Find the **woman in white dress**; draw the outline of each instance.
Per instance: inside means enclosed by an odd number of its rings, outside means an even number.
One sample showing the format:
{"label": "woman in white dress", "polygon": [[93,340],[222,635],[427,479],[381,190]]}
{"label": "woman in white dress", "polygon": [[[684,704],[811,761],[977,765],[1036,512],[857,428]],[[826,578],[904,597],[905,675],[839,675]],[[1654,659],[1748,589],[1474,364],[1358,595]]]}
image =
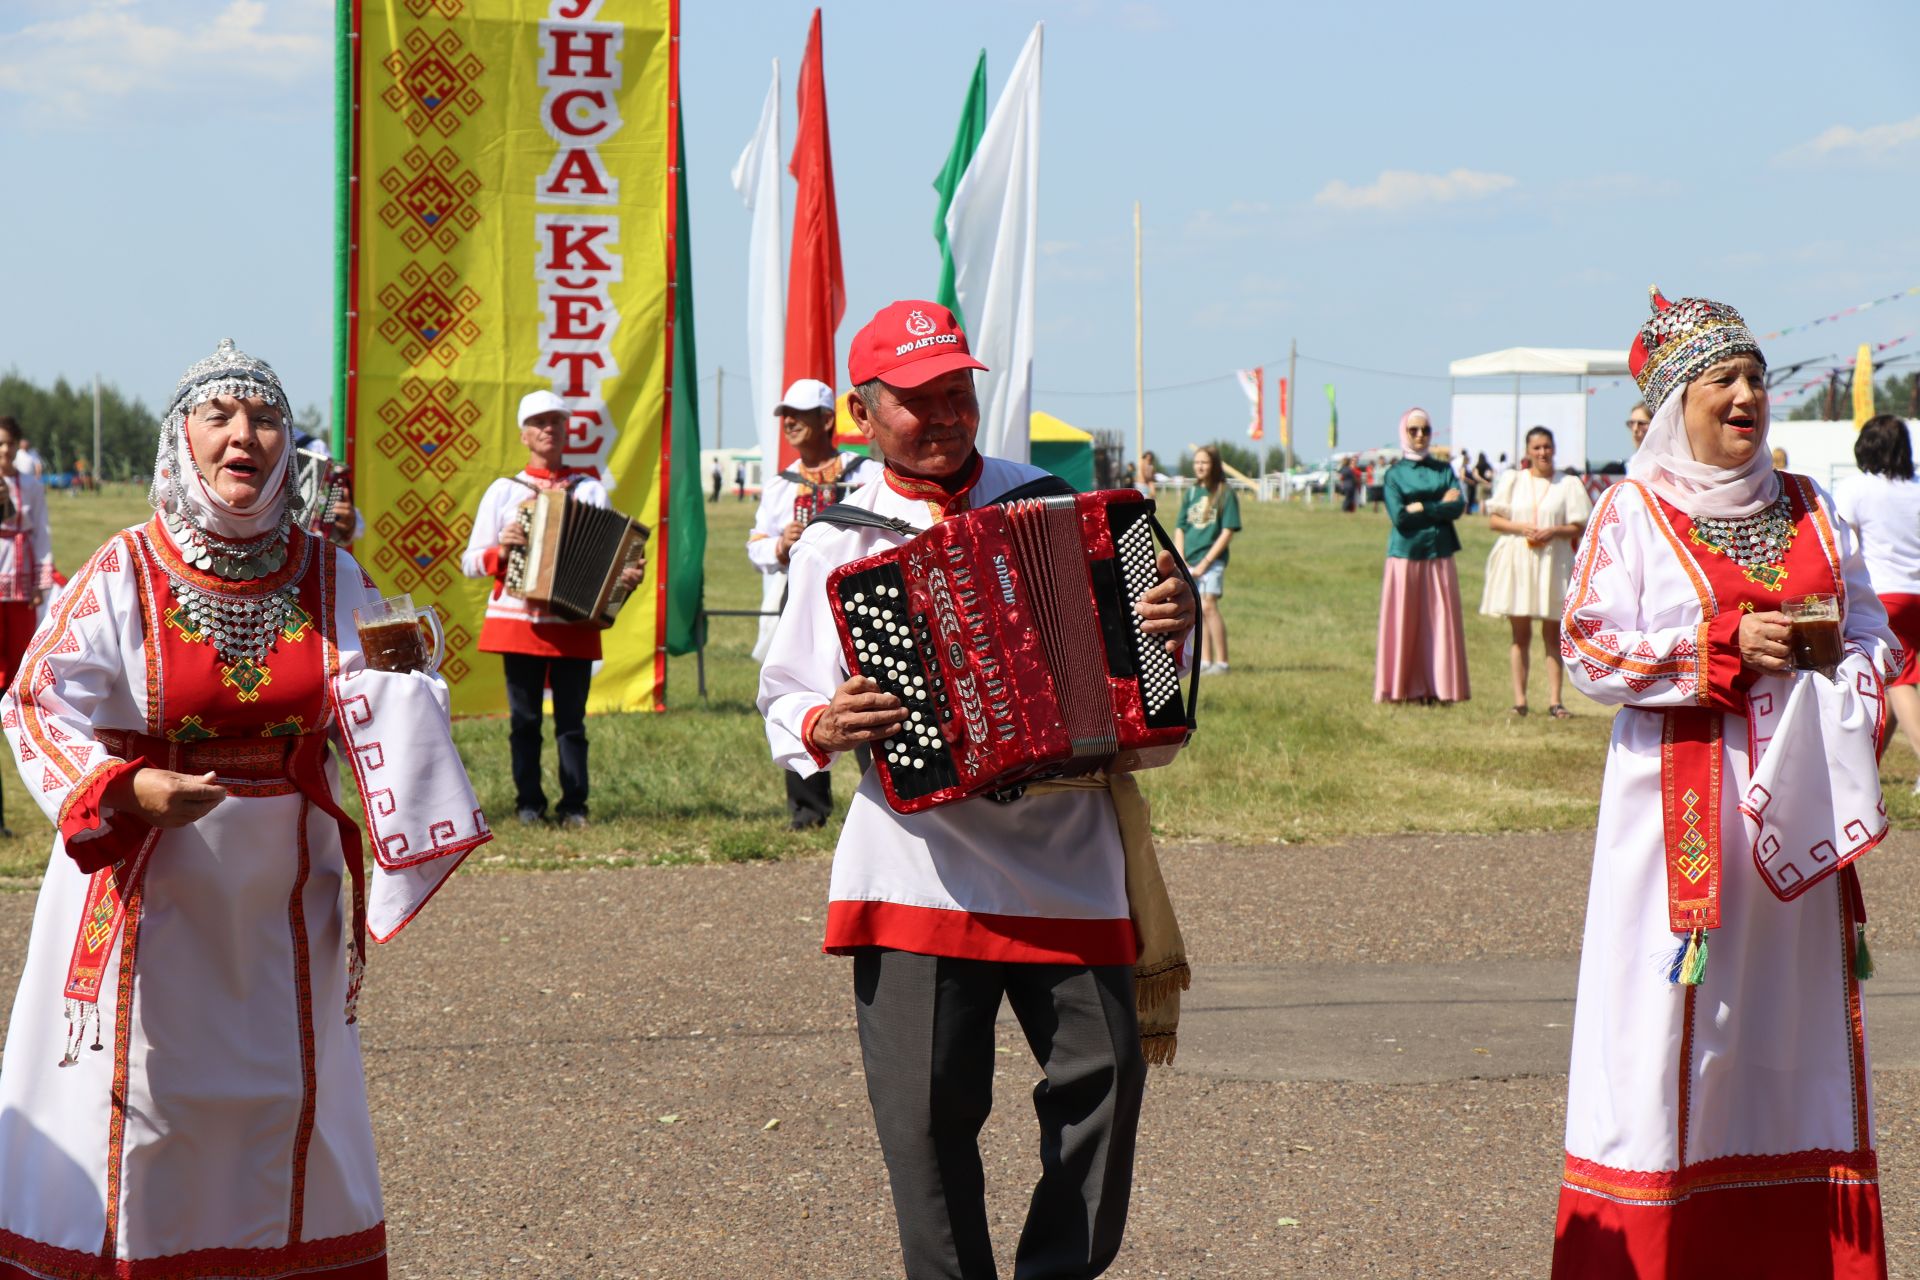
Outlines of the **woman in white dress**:
{"label": "woman in white dress", "polygon": [[1491,528],[1499,535],[1488,559],[1480,613],[1508,618],[1511,632],[1510,663],[1514,694],[1513,715],[1527,715],[1532,621],[1540,619],[1549,686],[1549,714],[1558,720],[1570,716],[1562,701],[1563,676],[1559,665],[1560,619],[1573,561],[1573,552],[1592,507],[1578,478],[1554,473],[1555,442],[1549,429],[1536,425],[1526,436],[1527,467],[1503,472],[1486,507]]}
{"label": "woman in white dress", "polygon": [[[427,674],[365,670],[353,612],[379,595],[350,554],[292,526],[288,478],[292,412],[272,368],[226,343],[186,372],[160,422],[150,521],[115,535],[76,572],[35,635],[0,717],[16,767],[56,829],[0,1068],[0,1280],[211,1280],[246,1276],[379,1280],[387,1275],[382,1202],[354,1015],[366,933],[389,938],[486,832],[444,726],[444,687]],[[368,900],[359,831],[340,805],[328,745],[346,744],[365,793],[380,787],[404,818],[367,814],[381,852]],[[423,798],[408,779],[428,778],[446,799]],[[423,824],[445,820],[430,842]]]}
{"label": "woman in white dress", "polygon": [[[1562,656],[1579,689],[1617,710],[1606,757],[1574,1016],[1563,1171],[1552,1272],[1554,1280],[1706,1280],[1707,1276],[1879,1280],[1886,1275],[1868,1056],[1858,981],[1869,974],[1863,896],[1851,861],[1875,847],[1888,828],[1874,763],[1886,681],[1898,671],[1895,648],[1857,543],[1814,481],[1774,471],[1767,453],[1766,365],[1751,331],[1733,308],[1697,297],[1669,302],[1655,294],[1655,312],[1633,344],[1628,363],[1656,415],[1625,480],[1603,495],[1579,550],[1564,619]],[[1832,651],[1796,669],[1788,611],[1815,592],[1833,596],[1839,616],[1826,633]]]}

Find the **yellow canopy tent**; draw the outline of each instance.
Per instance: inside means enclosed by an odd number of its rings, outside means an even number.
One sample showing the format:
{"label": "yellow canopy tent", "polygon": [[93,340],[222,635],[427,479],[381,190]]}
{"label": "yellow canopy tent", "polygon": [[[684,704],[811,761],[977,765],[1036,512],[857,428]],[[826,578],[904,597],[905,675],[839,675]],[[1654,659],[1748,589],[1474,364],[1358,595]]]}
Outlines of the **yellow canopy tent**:
{"label": "yellow canopy tent", "polygon": [[[1094,488],[1093,436],[1045,412],[1035,411],[1030,416],[1030,455],[1032,463],[1064,479],[1077,490],[1085,492]],[[850,392],[839,396],[836,407],[835,444],[837,449],[871,454],[868,442],[855,424],[847,407]]]}

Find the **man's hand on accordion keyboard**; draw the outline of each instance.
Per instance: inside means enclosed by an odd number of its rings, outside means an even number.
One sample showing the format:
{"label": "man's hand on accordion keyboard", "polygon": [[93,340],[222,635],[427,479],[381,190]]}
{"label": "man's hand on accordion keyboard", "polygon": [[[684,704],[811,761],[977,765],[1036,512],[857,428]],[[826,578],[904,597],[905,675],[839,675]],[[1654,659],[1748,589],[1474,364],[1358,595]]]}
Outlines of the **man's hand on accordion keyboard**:
{"label": "man's hand on accordion keyboard", "polygon": [[833,754],[875,742],[897,733],[909,715],[898,697],[882,691],[876,682],[865,676],[853,676],[837,688],[826,710],[815,720],[810,735],[812,747],[823,753]]}
{"label": "man's hand on accordion keyboard", "polygon": [[1161,549],[1155,563],[1161,581],[1141,596],[1135,605],[1135,612],[1144,620],[1141,629],[1146,634],[1167,636],[1166,649],[1177,657],[1195,623],[1196,607],[1194,597],[1185,580],[1177,574],[1172,553]]}
{"label": "man's hand on accordion keyboard", "polygon": [[527,534],[516,519],[510,519],[503,525],[498,536],[498,545],[505,548],[527,545]]}

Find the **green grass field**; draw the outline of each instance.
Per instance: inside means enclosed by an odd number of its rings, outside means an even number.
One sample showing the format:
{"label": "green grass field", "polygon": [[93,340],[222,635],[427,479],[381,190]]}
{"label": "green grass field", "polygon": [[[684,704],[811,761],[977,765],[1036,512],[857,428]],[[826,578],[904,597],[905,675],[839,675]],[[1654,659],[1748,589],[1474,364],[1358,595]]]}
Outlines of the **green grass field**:
{"label": "green grass field", "polygon": [[[1474,613],[1491,536],[1477,517],[1462,523],[1461,583],[1467,607],[1473,701],[1445,708],[1376,706],[1371,700],[1374,635],[1386,524],[1383,516],[1248,503],[1226,584],[1232,672],[1202,683],[1199,733],[1175,765],[1142,776],[1162,837],[1246,843],[1304,842],[1400,831],[1467,832],[1581,828],[1593,822],[1610,713],[1568,692],[1575,719],[1558,723],[1541,714],[1547,699],[1536,645],[1532,716],[1518,720],[1508,713],[1506,622]],[[708,697],[698,697],[693,656],[671,660],[667,714],[598,717],[591,722],[595,825],[579,833],[514,825],[504,719],[462,720],[455,733],[486,808],[499,824],[497,840],[475,857],[478,864],[534,867],[775,857],[829,850],[838,828],[797,835],[786,830],[782,788],[754,708],[753,621],[713,619],[706,658]],[[114,529],[142,518],[144,493],[127,487],[96,496],[55,494],[51,504],[57,561],[71,571]],[[759,586],[741,551],[753,507],[727,496],[709,507],[708,607],[757,608]],[[3,783],[14,840],[0,840],[0,874],[19,882],[45,865],[49,830],[9,769]],[[1920,813],[1908,787],[1915,762],[1903,746],[1888,751],[1888,800],[1896,820]],[[836,793],[844,800],[857,780],[850,760],[836,770]]]}

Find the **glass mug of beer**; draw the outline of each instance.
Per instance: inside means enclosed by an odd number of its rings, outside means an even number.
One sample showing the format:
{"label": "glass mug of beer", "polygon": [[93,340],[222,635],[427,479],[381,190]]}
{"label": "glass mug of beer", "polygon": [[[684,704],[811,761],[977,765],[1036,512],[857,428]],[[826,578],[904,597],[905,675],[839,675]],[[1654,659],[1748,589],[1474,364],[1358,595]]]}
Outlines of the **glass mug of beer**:
{"label": "glass mug of beer", "polygon": [[[354,617],[367,667],[376,670],[397,672],[437,670],[444,655],[445,641],[443,629],[435,611],[431,606],[416,610],[409,593],[401,593],[355,609]],[[427,641],[431,634],[431,652]]]}
{"label": "glass mug of beer", "polygon": [[1818,671],[1833,680],[1843,656],[1843,640],[1840,628],[1841,618],[1837,597],[1832,593],[1810,593],[1784,602],[1783,607],[1791,628],[1790,645],[1794,667],[1801,670]]}

